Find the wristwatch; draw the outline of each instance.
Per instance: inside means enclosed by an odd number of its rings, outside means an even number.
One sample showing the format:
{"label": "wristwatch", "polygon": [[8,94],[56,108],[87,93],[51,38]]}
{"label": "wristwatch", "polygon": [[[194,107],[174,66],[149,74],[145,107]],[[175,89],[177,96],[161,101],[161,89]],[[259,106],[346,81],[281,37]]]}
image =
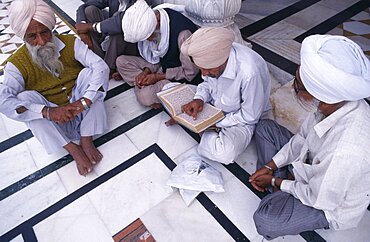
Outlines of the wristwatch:
{"label": "wristwatch", "polygon": [[92,27],[95,32],[99,32],[97,30],[97,23],[93,23],[92,26]]}
{"label": "wristwatch", "polygon": [[82,105],[84,110],[85,110],[89,109],[89,105],[88,107],[86,100],[83,98],[81,98],[80,101]]}
{"label": "wristwatch", "polygon": [[271,181],[271,185],[274,187],[276,187],[275,180],[276,182],[276,178],[274,177],[272,177]]}

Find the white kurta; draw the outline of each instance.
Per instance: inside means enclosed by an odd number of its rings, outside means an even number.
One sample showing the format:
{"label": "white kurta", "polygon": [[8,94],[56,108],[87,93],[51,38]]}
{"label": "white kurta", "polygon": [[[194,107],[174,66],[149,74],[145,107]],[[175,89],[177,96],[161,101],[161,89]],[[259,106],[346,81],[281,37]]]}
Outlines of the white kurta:
{"label": "white kurta", "polygon": [[[64,124],[58,124],[43,118],[41,111],[46,106],[54,107],[58,105],[49,102],[38,93],[34,91],[25,91],[25,82],[22,75],[13,63],[8,62],[4,70],[4,81],[0,85],[0,112],[17,121],[26,122],[36,138],[43,144],[49,154],[64,146],[79,135],[89,136],[101,133],[106,127],[106,117],[103,102],[108,86],[108,81],[109,69],[103,60],[91,51],[87,47],[80,39],[76,38],[74,46],[75,59],[81,63],[85,68],[80,72],[73,90],[70,102],[73,102],[83,97],[90,99],[93,103],[89,109],[78,116],[73,120]],[[54,36],[59,52],[65,47],[64,43]],[[25,106],[28,110],[21,114],[17,114],[15,109],[21,106]],[[105,92],[97,90],[102,86]]]}
{"label": "white kurta", "polygon": [[300,130],[273,158],[277,166],[282,167],[292,163],[295,180],[284,180],[281,185],[281,190],[290,193],[304,204],[324,211],[331,228],[338,229],[344,229],[356,227],[364,214],[370,202],[370,154],[369,150],[370,138],[370,106],[363,100],[349,102],[326,118],[322,120],[322,114],[316,113],[307,117]]}
{"label": "white kurta", "polygon": [[254,130],[255,125],[263,115],[267,114],[271,109],[269,100],[270,92],[270,78],[268,69],[266,63],[261,56],[248,47],[235,43],[233,43],[225,70],[220,77],[214,78],[203,76],[204,82],[198,85],[196,94],[194,99],[201,99],[223,110],[226,117],[215,125],[222,128],[219,134],[212,132],[205,132],[202,137],[198,150],[200,154],[212,160],[215,160],[226,164],[232,162],[241,153],[242,153],[251,140]]}

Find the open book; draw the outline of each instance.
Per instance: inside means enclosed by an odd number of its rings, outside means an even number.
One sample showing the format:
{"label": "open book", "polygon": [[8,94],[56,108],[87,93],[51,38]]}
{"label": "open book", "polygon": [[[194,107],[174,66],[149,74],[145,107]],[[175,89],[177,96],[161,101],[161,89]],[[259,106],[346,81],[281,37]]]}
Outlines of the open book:
{"label": "open book", "polygon": [[192,116],[182,112],[181,107],[186,104],[193,100],[195,93],[190,86],[185,84],[181,84],[161,92],[157,94],[163,105],[170,114],[176,121],[192,131],[196,133],[200,133],[225,117],[221,109],[215,107],[207,103],[205,103],[201,112],[197,114],[197,118],[194,120]]}

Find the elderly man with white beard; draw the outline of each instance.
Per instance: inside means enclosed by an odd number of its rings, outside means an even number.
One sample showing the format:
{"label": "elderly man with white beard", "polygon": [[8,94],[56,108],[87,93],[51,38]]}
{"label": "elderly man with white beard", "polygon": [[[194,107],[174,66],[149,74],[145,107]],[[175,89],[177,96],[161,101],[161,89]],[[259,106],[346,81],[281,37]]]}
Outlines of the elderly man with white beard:
{"label": "elderly man with white beard", "polygon": [[43,0],[16,0],[11,5],[9,16],[11,27],[17,35],[25,41],[25,45],[9,58],[4,70],[4,81],[0,85],[0,112],[12,119],[26,123],[34,135],[44,147],[48,153],[52,153],[63,147],[70,153],[76,162],[79,173],[85,175],[93,170],[93,165],[102,160],[102,155],[93,143],[93,136],[104,132],[107,125],[106,115],[103,102],[108,86],[109,68],[102,59],[95,54],[80,40],[71,35],[53,35],[52,30],[57,22],[53,11]]}

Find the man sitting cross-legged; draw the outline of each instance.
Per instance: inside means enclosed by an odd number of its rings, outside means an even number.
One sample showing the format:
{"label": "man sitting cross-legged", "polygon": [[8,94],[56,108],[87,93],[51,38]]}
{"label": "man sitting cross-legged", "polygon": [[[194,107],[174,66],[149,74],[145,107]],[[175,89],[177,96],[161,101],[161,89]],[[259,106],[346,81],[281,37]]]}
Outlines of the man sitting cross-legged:
{"label": "man sitting cross-legged", "polygon": [[268,115],[271,109],[269,100],[270,88],[270,78],[268,69],[266,63],[261,56],[248,47],[238,44],[234,42],[235,37],[233,32],[225,28],[215,28],[210,27],[199,29],[190,37],[184,42],[181,48],[181,52],[191,58],[200,69],[204,80],[204,82],[198,85],[194,100],[183,106],[183,111],[196,118],[197,114],[202,111],[203,105],[206,101],[221,109],[225,114],[225,118],[215,124],[219,129],[219,133],[213,130],[205,131],[202,136],[198,149],[198,153],[203,157],[226,164],[230,163],[244,151],[252,138],[255,126],[259,119]]}
{"label": "man sitting cross-legged", "polygon": [[299,132],[293,136],[287,129],[270,120],[263,120],[257,124],[255,136],[258,158],[257,170],[250,178],[251,183],[258,191],[271,190],[278,190],[263,198],[254,216],[257,231],[267,239],[273,239],[280,236],[289,235],[295,235],[305,231],[328,228],[338,230],[352,228],[358,224],[365,213],[370,202],[370,158],[369,154],[370,134],[370,107],[363,98],[370,96],[370,62],[357,44],[343,36],[315,35],[308,37],[303,41],[301,49],[301,65],[297,70],[293,86],[298,101],[308,109],[313,110],[303,123]]}
{"label": "man sitting cross-legged", "polygon": [[[4,81],[0,85],[0,112],[12,119],[26,123],[34,135],[42,144],[49,154],[63,147],[72,155],[76,162],[79,173],[85,175],[93,170],[93,165],[102,160],[102,154],[97,150],[92,141],[92,136],[102,133],[106,128],[107,123],[105,110],[103,101],[108,87],[109,68],[102,59],[92,52],[83,42],[71,35],[53,35],[52,30],[57,22],[53,11],[43,0],[16,0],[11,5],[9,15],[11,27],[19,37],[25,40],[25,45],[9,58],[4,71]],[[80,139],[80,145],[72,141]]]}
{"label": "man sitting cross-legged", "polygon": [[143,105],[155,108],[161,107],[156,94],[163,88],[163,86],[173,80],[191,82],[197,77],[199,70],[191,61],[189,57],[180,53],[181,44],[197,29],[196,25],[179,12],[172,9],[156,7],[154,10],[143,0],[139,0],[127,10],[122,20],[122,26],[125,40],[129,42],[138,42],[139,51],[142,57],[121,55],[116,62],[118,71],[126,82],[131,85],[135,85],[135,93],[138,101]]}

